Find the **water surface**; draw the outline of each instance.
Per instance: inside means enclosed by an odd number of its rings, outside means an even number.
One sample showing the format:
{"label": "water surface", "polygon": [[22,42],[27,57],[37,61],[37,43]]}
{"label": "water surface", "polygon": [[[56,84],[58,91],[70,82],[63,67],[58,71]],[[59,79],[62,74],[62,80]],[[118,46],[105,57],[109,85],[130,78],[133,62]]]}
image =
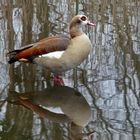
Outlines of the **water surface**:
{"label": "water surface", "polygon": [[[96,28],[84,28],[93,45],[93,47],[88,59],[75,69],[67,72],[62,75],[64,81],[66,86],[71,87],[80,92],[86,100],[90,108],[92,116],[91,120],[87,120],[87,125],[80,129],[80,134],[73,135],[73,139],[78,139],[76,136],[84,137],[85,139],[104,140],[140,140],[140,85],[139,81],[140,77],[140,68],[139,64],[140,58],[140,2],[137,0],[113,0],[109,1],[107,0],[101,1],[79,0],[74,1],[42,0],[39,1],[35,0],[30,1],[24,0],[1,0],[0,4],[0,84],[0,139],[5,140],[20,140],[24,139],[33,140],[64,140],[71,139],[70,122],[58,123],[47,118],[43,118],[38,112],[34,112],[27,108],[25,101],[23,106],[16,103],[7,102],[7,100],[13,101],[13,96],[15,92],[28,94],[32,92],[33,94],[46,88],[50,88],[52,84],[52,77],[49,72],[45,69],[36,65],[16,63],[12,65],[7,64],[7,60],[6,53],[10,50],[16,49],[29,43],[35,42],[49,35],[68,32],[68,23],[73,16],[77,14],[84,14],[88,16],[90,20],[96,23]],[[92,131],[96,131],[91,137],[87,137]],[[61,110],[57,109],[55,110],[59,112]]]}

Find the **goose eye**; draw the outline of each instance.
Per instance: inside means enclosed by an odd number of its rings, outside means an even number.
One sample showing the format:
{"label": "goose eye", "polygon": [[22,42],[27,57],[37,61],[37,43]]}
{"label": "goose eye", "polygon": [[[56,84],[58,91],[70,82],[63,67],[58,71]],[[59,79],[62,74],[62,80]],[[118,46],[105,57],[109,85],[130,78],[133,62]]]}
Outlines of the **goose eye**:
{"label": "goose eye", "polygon": [[86,21],[88,19],[84,16],[82,16],[81,19],[82,21]]}

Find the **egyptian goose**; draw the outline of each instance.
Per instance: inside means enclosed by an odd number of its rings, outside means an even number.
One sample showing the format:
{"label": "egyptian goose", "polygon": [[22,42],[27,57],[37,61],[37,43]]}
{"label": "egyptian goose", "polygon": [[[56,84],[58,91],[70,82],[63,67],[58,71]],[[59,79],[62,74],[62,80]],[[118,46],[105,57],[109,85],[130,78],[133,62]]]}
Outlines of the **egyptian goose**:
{"label": "egyptian goose", "polygon": [[60,73],[66,71],[75,67],[81,63],[88,55],[91,49],[91,42],[86,34],[83,32],[82,27],[83,25],[87,25],[94,26],[94,24],[88,20],[88,18],[84,15],[75,15],[77,16],[73,17],[70,23],[69,28],[69,34],[68,36],[64,35],[58,35],[45,38],[36,43],[27,45],[20,49],[11,51],[8,53],[10,58],[8,62],[9,64],[13,63],[17,61],[29,62],[42,65],[49,69],[51,71],[55,73]]}

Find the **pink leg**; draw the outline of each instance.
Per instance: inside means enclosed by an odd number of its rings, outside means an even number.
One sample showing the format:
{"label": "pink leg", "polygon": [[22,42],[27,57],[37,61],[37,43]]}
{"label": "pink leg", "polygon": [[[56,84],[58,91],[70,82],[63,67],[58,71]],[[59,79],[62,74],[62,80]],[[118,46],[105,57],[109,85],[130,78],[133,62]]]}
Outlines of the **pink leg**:
{"label": "pink leg", "polygon": [[53,78],[54,86],[64,86],[64,82],[62,78],[58,75],[54,75]]}
{"label": "pink leg", "polygon": [[92,140],[94,136],[94,132],[96,131],[92,131],[92,132],[87,133],[88,139],[91,140]]}

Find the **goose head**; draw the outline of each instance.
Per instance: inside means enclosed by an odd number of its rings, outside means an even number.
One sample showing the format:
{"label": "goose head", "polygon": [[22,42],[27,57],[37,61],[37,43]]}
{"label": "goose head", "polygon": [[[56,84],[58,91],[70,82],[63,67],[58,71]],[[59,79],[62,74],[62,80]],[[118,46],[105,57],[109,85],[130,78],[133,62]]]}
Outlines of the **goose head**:
{"label": "goose head", "polygon": [[83,15],[77,15],[73,17],[70,23],[69,29],[71,38],[73,38],[80,35],[84,33],[82,29],[82,27],[87,25],[90,26],[94,26],[95,24],[88,20],[87,16]]}

